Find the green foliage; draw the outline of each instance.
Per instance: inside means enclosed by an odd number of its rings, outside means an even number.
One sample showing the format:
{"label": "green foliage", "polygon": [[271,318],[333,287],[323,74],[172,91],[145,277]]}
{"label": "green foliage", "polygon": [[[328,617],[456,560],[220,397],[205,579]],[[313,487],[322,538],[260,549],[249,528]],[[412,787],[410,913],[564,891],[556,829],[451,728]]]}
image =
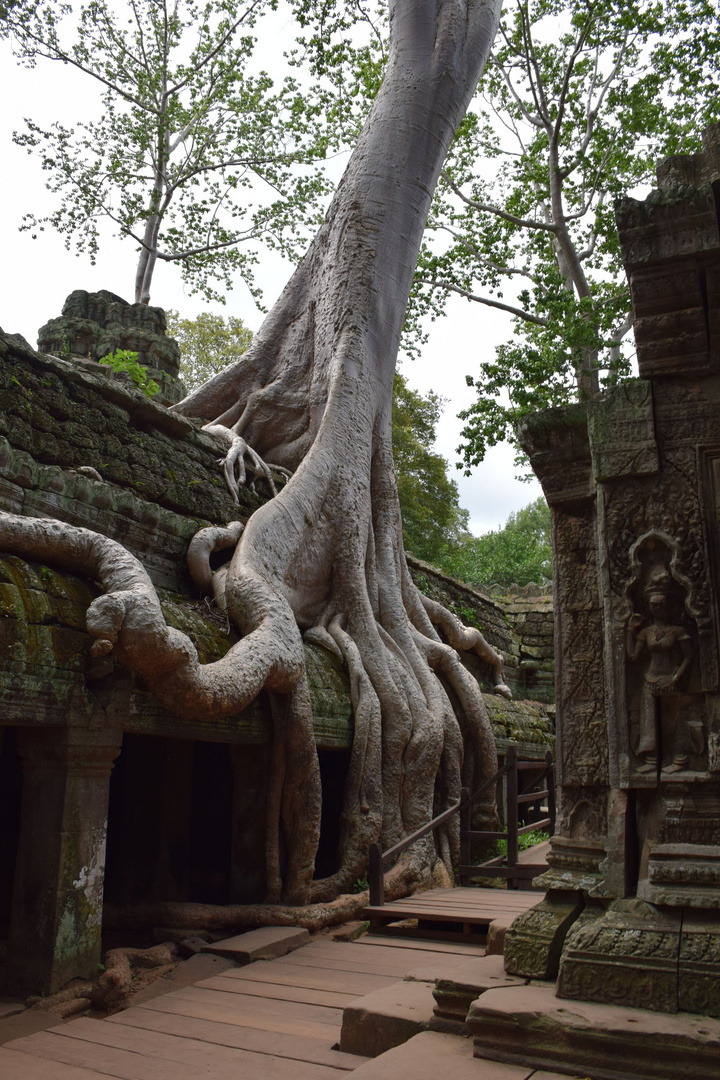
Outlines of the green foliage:
{"label": "green foliage", "polygon": [[552,574],[552,552],[550,534],[550,512],[544,498],[540,497],[526,507],[509,516],[504,527],[478,537],[467,536],[444,557],[443,566],[451,574],[470,584],[486,588],[493,584],[508,585],[512,584],[525,585],[532,581],[538,584],[548,581]]}
{"label": "green foliage", "polygon": [[[541,830],[533,830],[529,832],[518,836],[518,850],[523,851],[540,844],[544,843],[550,838],[548,833]],[[483,856],[484,859],[490,859],[501,855],[507,857],[507,840],[501,839],[494,842],[491,848],[487,849]]]}
{"label": "green foliage", "polygon": [[297,259],[320,221],[329,184],[312,164],[325,156],[329,140],[324,95],[318,87],[303,88],[289,76],[277,87],[266,73],[251,74],[255,38],[250,33],[264,12],[275,7],[274,0],[174,0],[85,1],[71,19],[69,6],[41,0],[7,9],[4,26],[18,58],[30,66],[45,58],[71,65],[94,81],[102,97],[102,119],[68,126],[58,120],[47,131],[28,119],[25,133],[14,133],[15,142],[38,155],[60,206],[45,219],[26,214],[23,227],[35,237],[47,224],[64,236],[67,248],[87,253],[94,262],[99,247],[101,222],[110,222],[117,236],[131,239],[140,250],[135,299],[147,303],[155,262],[178,263],[191,290],[222,302],[237,272],[252,289],[259,241]]}
{"label": "green foliage", "polygon": [[113,353],[101,358],[98,362],[112,367],[113,371],[117,373],[128,373],[135,387],[148,397],[152,397],[159,392],[159,386],[154,380],[148,378],[146,367],[138,363],[138,352],[118,349]]}
{"label": "green foliage", "polygon": [[193,391],[242,355],[249,345],[253,335],[240,318],[230,317],[226,319],[220,315],[204,311],[194,319],[181,318],[178,312],[169,309],[166,313],[167,333],[179,343],[181,358],[180,376],[188,393]]}
{"label": "green foliage", "polygon": [[587,396],[629,374],[629,350],[625,342],[632,324],[629,292],[622,269],[612,201],[653,180],[655,161],[666,154],[697,151],[702,127],[720,117],[717,83],[720,49],[718,6],[705,0],[595,0],[523,0],[507,8],[474,105],[461,126],[441,178],[417,272],[407,326],[411,349],[424,340],[420,317],[444,314],[448,297],[455,294],[514,315],[514,335],[491,357],[480,355],[480,371],[467,379],[477,390],[477,402],[460,416],[465,420],[463,455],[467,467],[478,464],[489,447],[513,435],[518,419],[529,411],[565,404],[577,394]]}
{"label": "green foliage", "polygon": [[444,401],[432,391],[425,397],[410,388],[402,375],[395,373],[392,427],[393,452],[398,491],[402,513],[404,542],[407,549],[416,556],[441,566],[446,552],[455,546],[467,532],[468,512],[460,507],[457,483],[448,476],[448,462],[431,449],[435,439],[435,431]]}

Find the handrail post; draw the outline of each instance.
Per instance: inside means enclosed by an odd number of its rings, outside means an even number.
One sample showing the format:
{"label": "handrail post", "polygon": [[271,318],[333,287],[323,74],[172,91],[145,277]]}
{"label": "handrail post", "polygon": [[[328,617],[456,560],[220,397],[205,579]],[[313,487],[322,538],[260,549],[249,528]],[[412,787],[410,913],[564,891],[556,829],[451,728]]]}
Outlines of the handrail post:
{"label": "handrail post", "polygon": [[554,835],[555,831],[556,817],[556,806],[555,775],[554,760],[552,751],[546,751],[547,772],[548,806],[550,820],[550,836]]}
{"label": "handrail post", "polygon": [[383,854],[381,845],[378,843],[370,844],[369,853],[368,873],[369,893],[369,901],[371,906],[382,906],[384,903],[384,887]]}
{"label": "handrail post", "polygon": [[[469,834],[471,827],[471,806],[469,801],[471,792],[468,788],[463,787],[461,791],[461,804],[459,813],[460,819],[460,866],[466,866],[470,864],[470,841]],[[465,874],[460,873],[460,882],[463,887],[469,885],[469,877]]]}
{"label": "handrail post", "polygon": [[[510,767],[507,774],[506,786],[507,794],[507,863],[509,868],[516,868],[518,861],[518,786],[517,751],[515,745],[509,745],[506,752],[506,760]],[[516,887],[512,879],[508,879],[508,887]]]}

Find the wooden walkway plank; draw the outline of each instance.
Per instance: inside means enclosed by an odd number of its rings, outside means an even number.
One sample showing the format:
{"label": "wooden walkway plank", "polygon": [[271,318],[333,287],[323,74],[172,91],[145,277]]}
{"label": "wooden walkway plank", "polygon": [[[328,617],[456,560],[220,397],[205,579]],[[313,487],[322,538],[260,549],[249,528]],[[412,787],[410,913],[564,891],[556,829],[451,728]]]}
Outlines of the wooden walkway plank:
{"label": "wooden walkway plank", "polygon": [[[185,1046],[186,1056],[160,1056],[157,1051],[148,1053],[141,1049],[128,1049],[66,1036],[56,1031],[43,1031],[16,1041],[17,1048],[52,1061],[87,1069],[123,1080],[204,1080],[282,1080],[282,1073],[270,1070],[273,1060],[266,1056],[223,1047],[210,1048],[205,1043],[198,1043],[202,1054],[188,1056],[191,1046]],[[324,1066],[298,1062],[293,1080],[337,1080],[337,1071]],[[177,1036],[162,1036],[155,1033],[137,1033],[146,1036],[143,1045],[147,1046],[147,1038],[178,1040]],[[281,1064],[286,1076],[287,1064],[284,1060]],[[111,1034],[116,1030],[107,1025]],[[184,1041],[192,1046],[192,1040]]]}
{"label": "wooden walkway plank", "polygon": [[419,956],[424,953],[431,952],[435,953],[439,952],[466,958],[485,955],[485,948],[481,944],[450,941],[442,942],[398,937],[392,938],[372,932],[359,939],[354,944],[365,947],[404,950],[408,950]]}
{"label": "wooden walkway plank", "polygon": [[336,971],[343,971],[351,973],[387,975],[401,980],[404,976],[408,961],[398,957],[397,952],[392,958],[388,959],[380,955],[369,956],[366,952],[355,951],[357,959],[345,959],[340,956],[336,958],[325,955],[311,955],[304,957],[299,955],[291,960],[286,958],[287,963],[297,967],[323,970],[330,968]]}
{"label": "wooden walkway plank", "polygon": [[[198,1077],[227,1073],[228,1077],[257,1076],[264,1080],[287,1080],[288,1060],[267,1052],[261,1053],[239,1048],[220,1045],[212,1046],[203,1040],[196,1040],[186,1034],[169,1034],[147,1029],[111,1025],[83,1018],[49,1031],[66,1038],[70,1038],[101,1047],[108,1047],[175,1062],[195,1068]],[[319,1065],[312,1075],[319,1080],[338,1080],[336,1070],[331,1066]]]}
{"label": "wooden walkway plank", "polygon": [[274,1030],[270,1039],[265,1031],[252,1028],[245,1028],[213,1020],[140,1008],[131,1008],[108,1017],[104,1023],[140,1028],[188,1037],[215,1045],[226,1046],[266,1053],[270,1046],[274,1055],[295,1061],[306,1061],[330,1066],[338,1070],[351,1070],[367,1059],[343,1053],[332,1049],[333,1040],[329,1038],[324,1040],[304,1035],[289,1035]]}
{"label": "wooden walkway plank", "polygon": [[228,978],[221,976],[213,976],[195,985],[205,988],[234,993],[240,993],[252,996],[271,999],[279,1003],[288,1002],[301,1002],[306,1004],[327,1006],[342,1009],[348,1004],[357,999],[358,995],[354,993],[344,993],[337,990],[323,990],[289,985],[261,983],[256,980],[248,980]]}
{"label": "wooden walkway plank", "polygon": [[94,1069],[79,1068],[46,1059],[23,1051],[11,1049],[6,1044],[0,1048],[0,1076],[5,1080],[102,1080],[106,1074],[101,1074]]}
{"label": "wooden walkway plank", "polygon": [[272,984],[288,985],[316,989],[336,989],[343,993],[351,993],[358,997],[398,981],[397,976],[390,975],[337,971],[332,965],[322,969],[287,964],[282,961],[260,962],[234,971],[229,970],[224,973],[225,978],[238,978]]}
{"label": "wooden walkway plank", "polygon": [[[322,1039],[331,1045],[339,1040],[341,1026],[342,1010],[323,1007],[303,1006],[299,1003],[286,1003],[281,1011],[261,998],[225,993],[218,991],[189,988],[155,998],[143,1003],[139,1008],[217,1021],[237,1026],[284,1033],[288,1035],[304,1035]],[[311,1013],[312,1008],[323,1012],[322,1019]],[[297,1010],[304,1008],[307,1012],[301,1015],[296,1011],[290,1011],[290,1006]]]}

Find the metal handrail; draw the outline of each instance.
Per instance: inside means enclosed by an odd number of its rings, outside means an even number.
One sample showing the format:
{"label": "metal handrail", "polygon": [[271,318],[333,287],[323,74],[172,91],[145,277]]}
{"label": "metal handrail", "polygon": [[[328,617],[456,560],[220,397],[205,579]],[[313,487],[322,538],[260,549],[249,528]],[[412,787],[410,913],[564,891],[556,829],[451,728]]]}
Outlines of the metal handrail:
{"label": "metal handrail", "polygon": [[[461,863],[469,863],[469,842],[470,838],[499,839],[508,839],[508,863],[510,863],[512,828],[505,832],[471,832],[470,827],[470,807],[504,776],[508,775],[508,810],[510,806],[511,792],[514,792],[514,863],[517,864],[517,835],[530,830],[527,826],[517,827],[517,805],[519,801],[533,802],[547,796],[553,810],[550,818],[531,824],[533,829],[543,824],[554,824],[554,785],[548,784],[547,791],[517,793],[517,771],[538,766],[534,762],[517,762],[517,749],[512,745],[507,748],[505,764],[472,794],[464,787],[459,800],[429,822],[385,851],[378,842],[370,845],[368,869],[369,901],[371,906],[382,906],[384,902],[384,873],[389,864],[414,843],[432,832],[456,813],[460,812],[461,822]],[[552,753],[548,751],[546,755],[546,769],[533,783],[552,775],[553,762]],[[460,871],[463,878],[463,870],[472,869],[462,864]]]}

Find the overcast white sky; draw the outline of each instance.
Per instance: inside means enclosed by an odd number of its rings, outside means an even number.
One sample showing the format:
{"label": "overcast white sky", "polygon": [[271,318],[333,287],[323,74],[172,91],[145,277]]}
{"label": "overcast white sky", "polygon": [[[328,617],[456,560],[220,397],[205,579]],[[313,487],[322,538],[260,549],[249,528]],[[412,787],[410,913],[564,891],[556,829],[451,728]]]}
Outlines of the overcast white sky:
{"label": "overcast white sky", "polygon": [[[136,256],[132,242],[107,239],[93,268],[88,258],[66,250],[60,237],[46,230],[34,240],[19,231],[22,215],[31,211],[39,216],[55,208],[54,198],[45,189],[46,176],[38,159],[12,143],[12,131],[23,129],[26,116],[45,126],[58,119],[67,124],[84,119],[101,95],[90,79],[60,64],[40,61],[34,71],[18,67],[6,42],[0,42],[0,98],[4,104],[0,118],[0,259],[0,326],[5,332],[22,334],[32,345],[37,345],[37,330],[47,320],[59,316],[66,296],[74,289],[98,290],[104,288],[132,300]],[[454,297],[449,317],[432,324],[430,339],[420,359],[402,362],[401,368],[411,386],[425,394],[431,388],[449,400],[438,428],[437,450],[450,461],[460,489],[462,505],[470,511],[472,532],[480,534],[503,524],[508,515],[542,494],[538,482],[517,482],[510,446],[495,447],[469,479],[454,469],[462,424],[456,412],[472,403],[475,394],[466,386],[465,375],[477,374],[480,362],[493,356],[495,346],[509,334],[509,321],[503,314]],[[188,295],[175,268],[161,264],[154,277],[152,303],[192,318],[208,306],[199,297]],[[255,331],[263,318],[241,281],[228,296],[226,306],[212,308],[222,314],[239,316]],[[259,277],[268,307],[280,292],[292,269],[275,254],[262,260]],[[272,34],[274,55],[280,52],[280,32]]]}

